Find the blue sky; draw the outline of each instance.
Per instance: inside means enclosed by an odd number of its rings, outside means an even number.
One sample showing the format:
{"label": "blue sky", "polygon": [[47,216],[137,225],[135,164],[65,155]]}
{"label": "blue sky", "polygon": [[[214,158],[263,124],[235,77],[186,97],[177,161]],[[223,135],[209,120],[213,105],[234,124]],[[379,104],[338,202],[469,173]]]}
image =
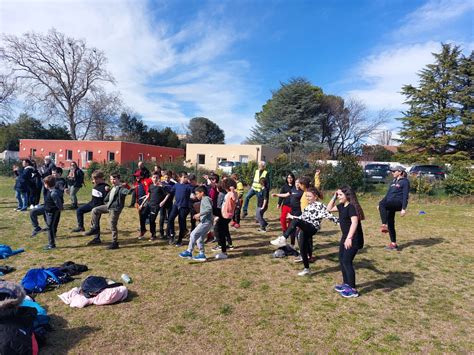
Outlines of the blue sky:
{"label": "blue sky", "polygon": [[[394,119],[403,108],[403,98],[398,92],[403,84],[416,83],[416,72],[432,61],[431,52],[439,51],[440,42],[451,42],[461,45],[467,52],[474,48],[473,31],[474,1],[440,0],[302,1],[261,1],[144,1],[80,0],[22,1],[0,0],[0,32],[20,34],[29,31],[43,32],[53,27],[74,37],[85,39],[89,45],[103,50],[109,59],[108,68],[118,81],[114,90],[120,91],[124,102],[151,126],[169,126],[182,129],[191,117],[206,116],[225,129],[227,143],[241,143],[254,123],[254,116],[279,85],[293,77],[304,77],[328,93],[364,100],[371,115],[385,109]],[[398,122],[392,119],[386,127],[396,133]]]}

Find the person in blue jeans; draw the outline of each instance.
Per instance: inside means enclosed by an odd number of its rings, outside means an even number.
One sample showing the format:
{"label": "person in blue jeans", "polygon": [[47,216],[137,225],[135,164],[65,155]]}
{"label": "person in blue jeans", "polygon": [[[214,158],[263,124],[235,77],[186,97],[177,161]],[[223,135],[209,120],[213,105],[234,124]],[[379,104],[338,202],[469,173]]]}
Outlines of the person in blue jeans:
{"label": "person in blue jeans", "polygon": [[[160,207],[164,206],[169,198],[174,195],[175,199],[168,221],[168,229],[167,234],[169,238],[169,245],[174,244],[177,246],[182,246],[182,240],[187,233],[186,222],[186,218],[190,211],[189,206],[193,188],[189,183],[187,172],[181,172],[179,175],[179,182],[172,186],[170,193],[167,194],[164,200],[160,203]],[[177,216],[178,217],[179,229],[178,239],[175,241],[175,233],[174,222]]]}
{"label": "person in blue jeans", "polygon": [[[339,212],[339,221],[342,234],[339,246],[339,257],[340,267],[343,278],[343,283],[335,286],[335,291],[339,292],[343,297],[347,298],[358,297],[359,294],[356,288],[356,279],[355,270],[353,265],[353,261],[358,251],[363,248],[364,243],[364,239],[361,221],[365,219],[363,211],[357,199],[355,192],[349,186],[344,186],[337,190],[327,207],[330,212]],[[338,198],[339,204],[335,205]]]}
{"label": "person in blue jeans", "polygon": [[258,165],[258,169],[255,171],[254,176],[251,187],[248,192],[245,198],[244,204],[242,209],[244,219],[248,214],[248,207],[250,199],[261,191],[262,187],[261,182],[260,184],[260,179],[265,178],[268,183],[269,179],[267,170],[265,170],[266,164],[264,161],[260,161]]}

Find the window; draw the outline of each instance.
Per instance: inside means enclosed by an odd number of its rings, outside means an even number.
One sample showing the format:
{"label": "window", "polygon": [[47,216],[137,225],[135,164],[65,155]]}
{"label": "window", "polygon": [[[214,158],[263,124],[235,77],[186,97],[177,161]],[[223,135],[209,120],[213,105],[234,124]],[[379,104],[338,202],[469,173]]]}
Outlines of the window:
{"label": "window", "polygon": [[151,159],[152,162],[156,162],[156,157],[152,156]]}
{"label": "window", "polygon": [[198,164],[204,165],[205,163],[205,154],[198,154],[197,156]]}
{"label": "window", "polygon": [[36,149],[35,148],[31,148],[30,151],[30,155],[31,157],[35,157],[36,155]]}
{"label": "window", "polygon": [[264,154],[262,157],[262,161],[266,162],[266,157]]}
{"label": "window", "polygon": [[71,150],[66,150],[66,160],[70,161],[73,160],[73,151]]}
{"label": "window", "polygon": [[169,162],[172,162],[172,156],[169,156]]}
{"label": "window", "polygon": [[87,161],[93,161],[93,152],[91,151],[87,151],[86,156]]}
{"label": "window", "polygon": [[143,153],[139,153],[138,156],[138,160],[140,161],[144,161],[144,154]]}
{"label": "window", "polygon": [[248,163],[249,159],[248,155],[240,155],[239,157],[239,161],[242,163]]}
{"label": "window", "polygon": [[115,154],[114,152],[110,152],[109,150],[108,155],[108,161],[115,161]]}

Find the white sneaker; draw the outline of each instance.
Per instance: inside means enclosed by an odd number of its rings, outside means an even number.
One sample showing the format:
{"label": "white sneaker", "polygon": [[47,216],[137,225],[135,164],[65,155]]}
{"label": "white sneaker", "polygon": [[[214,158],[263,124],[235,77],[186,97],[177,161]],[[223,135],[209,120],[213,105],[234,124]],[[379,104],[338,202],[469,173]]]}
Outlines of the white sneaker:
{"label": "white sneaker", "polygon": [[217,259],[226,259],[228,258],[227,254],[223,253],[219,253],[214,257]]}
{"label": "white sneaker", "polygon": [[297,274],[300,276],[306,276],[311,274],[310,269],[305,268],[305,269]]}
{"label": "white sneaker", "polygon": [[281,236],[271,241],[270,243],[275,246],[279,247],[283,247],[287,245],[287,241],[285,237],[283,236]]}
{"label": "white sneaker", "polygon": [[32,203],[29,207],[30,210],[35,208],[35,207]]}

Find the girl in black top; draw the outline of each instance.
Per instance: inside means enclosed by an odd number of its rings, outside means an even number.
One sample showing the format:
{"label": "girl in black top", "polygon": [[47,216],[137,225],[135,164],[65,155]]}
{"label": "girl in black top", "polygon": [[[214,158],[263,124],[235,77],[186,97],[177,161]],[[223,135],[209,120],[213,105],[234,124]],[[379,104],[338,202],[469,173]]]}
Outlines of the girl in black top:
{"label": "girl in black top", "polygon": [[410,188],[409,181],[406,177],[405,169],[401,166],[396,166],[392,171],[394,179],[390,185],[386,195],[379,203],[378,207],[382,223],[381,230],[382,233],[389,233],[391,243],[385,248],[388,250],[398,250],[398,246],[396,242],[395,219],[395,215],[397,211],[400,211],[400,215],[403,217],[406,213],[408,202],[409,190]]}
{"label": "girl in black top", "polygon": [[289,225],[289,220],[287,217],[288,213],[291,213],[291,194],[295,189],[295,176],[291,173],[287,176],[285,185],[283,185],[279,194],[273,193],[272,196],[275,197],[279,197],[278,202],[278,207],[281,211],[280,218],[280,222],[282,229],[283,233],[288,229]]}
{"label": "girl in black top", "polygon": [[[340,293],[343,297],[358,297],[359,295],[356,289],[355,272],[353,265],[353,260],[359,249],[363,247],[364,243],[363,230],[360,222],[365,219],[363,210],[359,204],[355,193],[350,187],[344,186],[337,190],[327,207],[330,212],[339,212],[339,220],[342,236],[340,241],[339,252],[340,267],[343,275],[343,284],[335,286],[335,290]],[[335,207],[336,199],[339,199],[339,204]]]}

